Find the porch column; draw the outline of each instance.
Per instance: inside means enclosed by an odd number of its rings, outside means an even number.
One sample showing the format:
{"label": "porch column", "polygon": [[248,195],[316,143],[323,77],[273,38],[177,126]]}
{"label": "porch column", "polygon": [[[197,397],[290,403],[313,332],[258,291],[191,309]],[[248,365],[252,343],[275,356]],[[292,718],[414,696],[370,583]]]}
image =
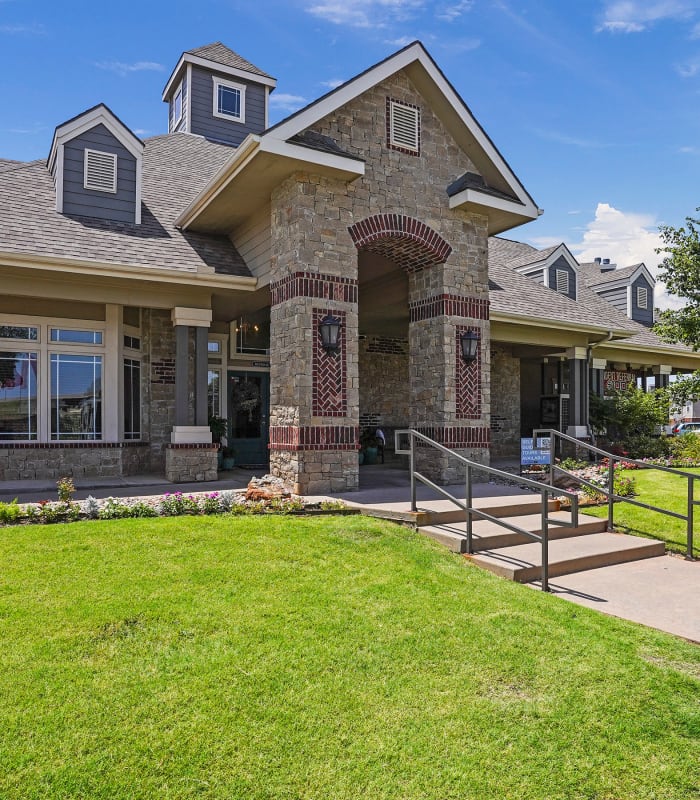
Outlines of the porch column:
{"label": "porch column", "polygon": [[668,387],[670,380],[670,376],[672,372],[672,367],[669,365],[659,365],[652,368],[655,379],[655,389],[664,388]]}
{"label": "porch column", "polygon": [[604,394],[604,374],[607,364],[606,359],[592,358],[590,365],[590,393],[602,398]]}
{"label": "porch column", "polygon": [[[212,313],[210,309],[176,307],[170,312],[175,331],[175,422],[171,436],[171,443],[176,444],[212,443],[211,432],[207,424],[207,344],[208,330],[211,323]],[[195,349],[193,370],[190,372],[190,328],[194,328]]]}
{"label": "porch column", "polygon": [[567,351],[569,366],[569,422],[566,434],[578,438],[583,438],[589,436],[588,419],[588,371],[587,348],[583,347],[574,347]]}

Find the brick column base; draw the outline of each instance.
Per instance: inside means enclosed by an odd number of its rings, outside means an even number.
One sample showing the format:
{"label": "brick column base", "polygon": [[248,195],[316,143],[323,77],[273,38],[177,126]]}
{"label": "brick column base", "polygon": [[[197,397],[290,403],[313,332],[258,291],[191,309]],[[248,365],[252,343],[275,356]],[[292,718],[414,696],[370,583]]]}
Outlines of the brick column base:
{"label": "brick column base", "polygon": [[165,447],[165,472],[167,480],[176,483],[180,483],[204,481],[213,481],[217,479],[217,445],[198,444],[170,444]]}

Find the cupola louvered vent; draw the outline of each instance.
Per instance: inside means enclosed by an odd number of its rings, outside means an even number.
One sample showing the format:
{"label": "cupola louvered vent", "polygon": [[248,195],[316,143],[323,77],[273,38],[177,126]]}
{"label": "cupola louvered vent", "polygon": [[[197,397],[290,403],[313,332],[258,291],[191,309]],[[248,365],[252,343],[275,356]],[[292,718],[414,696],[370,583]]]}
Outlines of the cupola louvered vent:
{"label": "cupola louvered vent", "polygon": [[388,105],[388,143],[391,148],[406,151],[412,154],[418,154],[420,150],[420,111],[417,107],[389,100]]}
{"label": "cupola louvered vent", "polygon": [[105,192],[116,193],[117,189],[117,154],[85,149],[84,170],[84,185],[86,189]]}

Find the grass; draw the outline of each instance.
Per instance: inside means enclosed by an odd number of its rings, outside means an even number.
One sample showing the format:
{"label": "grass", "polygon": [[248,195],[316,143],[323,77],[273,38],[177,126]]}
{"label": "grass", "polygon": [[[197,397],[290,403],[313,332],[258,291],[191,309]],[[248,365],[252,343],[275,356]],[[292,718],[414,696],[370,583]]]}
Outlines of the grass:
{"label": "grass", "polygon": [[664,634],[603,615],[482,572],[415,533],[385,522],[356,517],[302,519],[241,517],[134,520],[0,529],[0,798],[49,798],[203,798],[290,799],[487,798],[515,800],[677,800],[700,797],[700,648]]}
{"label": "grass", "polygon": [[[666,543],[669,550],[685,554],[687,546],[686,521],[623,503],[616,503],[614,519],[616,529],[629,533],[662,540]],[[634,479],[636,493],[634,499],[679,513],[687,514],[687,479],[680,476],[649,469],[623,470],[621,474]],[[695,558],[700,557],[700,507],[696,507],[695,512],[696,519],[693,552]],[[602,518],[607,518],[607,505],[598,507],[586,508],[586,512]],[[700,500],[700,480],[695,487],[696,500]],[[700,469],[684,469],[684,471],[700,474]]]}

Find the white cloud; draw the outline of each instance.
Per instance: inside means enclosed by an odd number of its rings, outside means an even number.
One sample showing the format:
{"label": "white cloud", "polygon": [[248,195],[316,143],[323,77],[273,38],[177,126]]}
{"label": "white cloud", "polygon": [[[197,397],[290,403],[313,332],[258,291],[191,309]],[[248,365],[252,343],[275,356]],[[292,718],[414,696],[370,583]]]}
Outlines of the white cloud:
{"label": "white cloud", "polygon": [[345,81],[341,79],[332,79],[321,82],[321,85],[330,90],[332,90],[342,85]]}
{"label": "white cloud", "polygon": [[441,39],[439,43],[440,49],[453,53],[459,53],[471,51],[479,48],[481,44],[481,40],[474,38],[451,39]]}
{"label": "white cloud", "polygon": [[104,62],[95,62],[94,66],[107,71],[111,71],[122,77],[124,77],[131,73],[143,71],[164,71],[165,67],[159,63],[147,61],[140,61],[131,63],[127,63],[116,61],[106,61]]}
{"label": "white cloud", "polygon": [[[580,242],[567,243],[572,252],[580,262],[591,262],[597,257],[608,258],[620,268],[643,262],[653,275],[657,275],[659,263],[663,260],[663,255],[655,252],[662,244],[658,229],[658,222],[653,215],[619,210],[606,203],[598,203],[594,218],[586,225]],[[677,298],[669,296],[664,285],[658,281],[655,293],[655,304],[662,308],[678,308],[684,303]]]}
{"label": "white cloud", "polygon": [[401,48],[405,47],[415,41],[417,37],[403,36],[398,38],[389,40],[385,40],[385,43],[389,45],[394,47]]}
{"label": "white cloud", "polygon": [[598,29],[616,33],[638,33],[646,30],[658,22],[665,20],[686,20],[692,17],[700,8],[700,0],[608,0],[604,5],[602,21]]}
{"label": "white cloud", "polygon": [[586,149],[594,149],[610,147],[611,145],[607,143],[575,136],[571,136],[551,129],[531,128],[531,130],[534,134],[543,139],[556,142],[561,144],[573,146]]}
{"label": "white cloud", "polygon": [[270,95],[269,104],[273,107],[287,111],[295,111],[307,104],[307,101],[305,97],[296,95],[283,93],[274,93]]}
{"label": "white cloud", "polygon": [[453,3],[445,6],[439,7],[436,13],[436,17],[441,20],[448,22],[453,22],[461,17],[463,13],[470,11],[473,5],[473,0],[462,0],[461,2]]}
{"label": "white cloud", "polygon": [[678,148],[678,152],[682,154],[686,154],[695,155],[700,154],[700,149],[696,146],[683,146]]}
{"label": "white cloud", "polygon": [[326,0],[307,7],[306,11],[311,14],[334,24],[352,27],[365,28],[379,28],[386,27],[389,23],[403,21],[412,18],[416,12],[423,8],[426,0]]}
{"label": "white cloud", "polygon": [[18,35],[25,34],[42,36],[46,34],[46,27],[40,24],[4,24],[0,26],[0,33],[12,35]]}

